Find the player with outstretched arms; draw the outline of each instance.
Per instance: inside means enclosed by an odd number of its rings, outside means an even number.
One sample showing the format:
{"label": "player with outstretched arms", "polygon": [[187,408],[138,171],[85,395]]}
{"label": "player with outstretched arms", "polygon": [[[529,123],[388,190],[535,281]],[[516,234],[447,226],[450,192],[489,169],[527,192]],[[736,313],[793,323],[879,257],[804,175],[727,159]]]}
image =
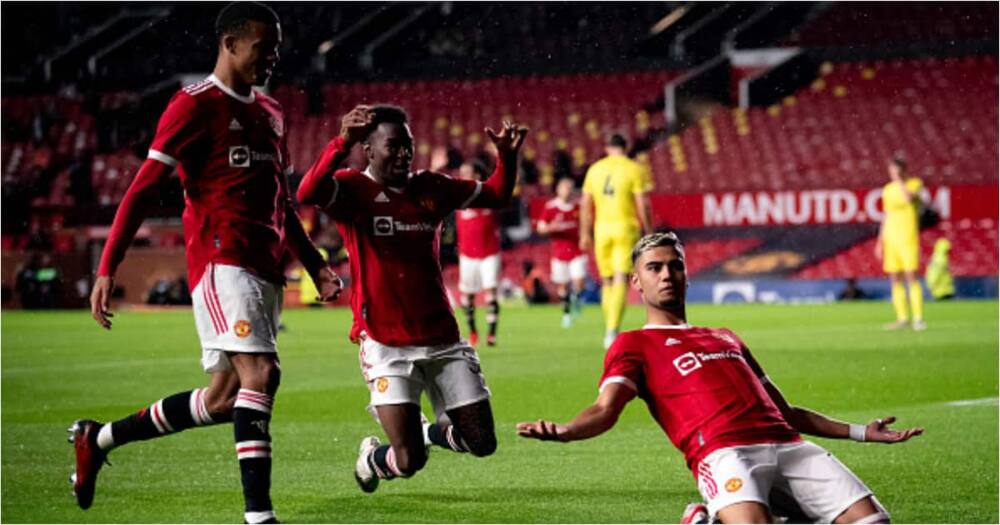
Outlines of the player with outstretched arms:
{"label": "player with outstretched arms", "polygon": [[[509,204],[514,188],[518,153],[528,130],[506,121],[498,134],[489,128],[485,131],[499,153],[495,170],[485,182],[458,179],[425,170],[411,171],[413,140],[406,113],[396,106],[357,106],[343,118],[340,135],[331,140],[303,180],[298,192],[301,203],[318,205],[335,220],[349,253],[352,277],[351,304],[354,317],[351,339],[360,343],[359,357],[362,375],[370,391],[370,407],[391,442],[385,446],[373,435],[362,440],[354,475],[363,492],[375,491],[380,480],[412,476],[426,464],[428,444],[482,457],[492,454],[497,446],[487,386],[474,348],[460,339],[458,327],[445,290],[438,255],[441,222],[453,211],[470,207],[499,209]],[[366,170],[340,169],[354,145],[361,145],[368,163]],[[438,420],[432,424],[421,423],[420,396],[426,390]]]}
{"label": "player with outstretched arms", "polygon": [[[707,504],[707,512],[699,513],[726,523],[773,523],[772,500],[792,500],[811,521],[841,523],[887,523],[890,517],[869,489],[849,470],[824,449],[801,438],[800,433],[829,438],[888,443],[902,442],[922,433],[920,427],[899,431],[888,428],[895,418],[877,419],[866,425],[843,423],[803,407],[791,406],[761,368],[745,344],[731,331],[688,325],[684,301],[688,284],[682,244],[673,233],[657,233],[644,236],[631,251],[635,270],[630,277],[632,287],[641,293],[647,312],[647,324],[640,330],[621,333],[606,354],[598,399],[566,425],[544,420],[517,424],[517,433],[524,437],[565,442],[591,438],[606,432],[615,424],[625,405],[637,396],[645,401],[655,420],[683,455]],[[697,513],[688,511],[685,520]]]}
{"label": "player with outstretched arms", "polygon": [[563,177],[557,183],[555,197],[546,203],[537,227],[538,233],[547,234],[551,238],[550,279],[558,288],[558,294],[563,306],[562,326],[567,329],[572,325],[573,317],[580,312],[579,294],[582,292],[587,272],[587,256],[579,247],[579,219],[580,203],[573,197],[574,185],[573,178]]}
{"label": "player with outstretched arms", "polygon": [[74,490],[80,508],[89,508],[93,499],[96,477],[110,450],[130,442],[161,437],[194,427],[232,422],[245,502],[244,521],[251,523],[276,522],[270,497],[271,443],[269,424],[280,375],[276,343],[284,280],[282,260],[287,249],[297,256],[313,277],[322,300],[334,299],[340,291],[340,281],[308,238],[291,203],[286,177],[293,169],[287,146],[287,132],[283,110],[277,102],[251,87],[265,83],[278,60],[281,30],[277,15],[266,5],[241,1],[224,7],[216,20],[218,58],[212,75],[175,93],[161,117],[147,157],[116,213],[91,296],[92,315],[101,326],[111,330],[110,302],[114,274],[150,206],[159,200],[159,185],[177,169],[186,194],[183,219],[189,283],[192,287],[193,311],[202,348],[202,366],[210,376],[209,386],[170,395],[127,417],[104,425],[92,420],[78,420],[71,429],[76,455]]}
{"label": "player with outstretched arms", "polygon": [[[455,220],[459,258],[459,291],[461,295],[461,302],[469,328],[469,341],[472,346],[477,346],[478,336],[475,319],[475,306],[476,296],[480,291],[484,292],[487,309],[486,319],[488,326],[486,342],[490,346],[496,346],[496,334],[500,310],[497,292],[501,266],[500,210],[485,208],[469,208],[456,211]],[[481,181],[490,175],[488,169],[481,161],[474,159],[462,164],[460,168],[460,178],[468,180]]]}

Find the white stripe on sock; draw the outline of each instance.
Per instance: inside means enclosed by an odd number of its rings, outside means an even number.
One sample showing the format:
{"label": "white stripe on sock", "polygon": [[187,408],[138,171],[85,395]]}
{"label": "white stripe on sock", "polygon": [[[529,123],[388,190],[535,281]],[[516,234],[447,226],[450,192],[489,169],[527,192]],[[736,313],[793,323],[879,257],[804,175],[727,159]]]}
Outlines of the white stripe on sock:
{"label": "white stripe on sock", "polygon": [[270,519],[275,519],[275,515],[273,511],[259,511],[255,512],[245,512],[245,521],[249,524],[257,524],[262,523]]}
{"label": "white stripe on sock", "polygon": [[106,451],[112,449],[115,445],[112,430],[112,423],[107,423],[101,427],[97,437],[97,444],[100,449]]}

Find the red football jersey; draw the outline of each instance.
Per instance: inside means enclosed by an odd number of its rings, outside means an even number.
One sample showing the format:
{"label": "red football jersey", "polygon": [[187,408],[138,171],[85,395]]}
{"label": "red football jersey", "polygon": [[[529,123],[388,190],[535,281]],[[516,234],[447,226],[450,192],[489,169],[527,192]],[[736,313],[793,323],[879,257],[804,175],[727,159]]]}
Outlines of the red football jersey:
{"label": "red football jersey", "polygon": [[456,211],[456,228],[458,248],[460,254],[469,258],[480,259],[500,253],[500,232],[499,211],[492,209],[464,209]]}
{"label": "red football jersey", "polygon": [[455,210],[467,206],[479,194],[482,182],[454,179],[446,175],[425,171],[412,174],[404,189],[394,189],[378,183],[370,175],[350,168],[335,172],[336,191],[325,209],[336,222],[349,254],[352,278],[351,302],[355,323],[353,336],[363,330],[376,341],[392,346],[451,344],[459,340],[459,331],[444,286],[439,259],[439,238],[441,222]]}
{"label": "red football jersey", "polygon": [[565,203],[555,197],[546,203],[540,220],[546,223],[549,228],[549,233],[552,243],[551,257],[561,261],[570,261],[583,254],[579,247],[579,201],[574,201],[569,203]]}
{"label": "red football jersey", "polygon": [[606,354],[601,386],[611,383],[622,383],[634,389],[646,403],[652,415],[673,443],[684,455],[689,468],[694,468],[699,461],[715,450],[729,446],[793,442],[802,438],[786,421],[765,390],[762,382],[763,372],[744,343],[730,330],[685,326],[665,327],[648,324],[644,329],[621,333]]}
{"label": "red football jersey", "polygon": [[177,167],[185,195],[183,219],[189,282],[192,289],[197,285],[206,266],[211,262],[240,266],[272,282],[283,282],[282,258],[286,248],[284,223],[289,196],[286,176],[293,170],[287,151],[284,118],[281,107],[274,99],[253,90],[250,96],[240,96],[213,76],[184,88],[174,95],[160,119],[155,136],[149,150],[149,157]]}

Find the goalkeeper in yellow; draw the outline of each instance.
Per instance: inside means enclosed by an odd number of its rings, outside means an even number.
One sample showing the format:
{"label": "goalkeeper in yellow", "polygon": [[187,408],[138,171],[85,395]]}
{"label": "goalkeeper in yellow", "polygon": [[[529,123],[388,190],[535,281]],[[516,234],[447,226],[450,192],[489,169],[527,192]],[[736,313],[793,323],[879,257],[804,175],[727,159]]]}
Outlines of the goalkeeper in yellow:
{"label": "goalkeeper in yellow", "polygon": [[906,176],[906,166],[904,160],[892,159],[888,167],[891,181],[882,188],[882,200],[884,213],[875,247],[875,256],[883,261],[883,269],[891,278],[891,301],[896,314],[896,322],[886,325],[886,329],[895,330],[911,326],[915,330],[923,330],[927,328],[923,318],[923,291],[917,276],[919,264],[919,239],[918,208],[922,201],[926,200],[924,188],[920,179]]}
{"label": "goalkeeper in yellow", "polygon": [[580,248],[586,252],[593,248],[598,269],[602,279],[602,310],[604,314],[606,331],[604,341],[605,348],[609,347],[619,332],[627,297],[627,278],[632,269],[631,250],[638,239],[652,230],[647,193],[653,188],[647,168],[626,156],[627,142],[623,136],[616,134],[609,137],[606,147],[607,156],[594,163],[587,172],[584,182],[580,213]]}

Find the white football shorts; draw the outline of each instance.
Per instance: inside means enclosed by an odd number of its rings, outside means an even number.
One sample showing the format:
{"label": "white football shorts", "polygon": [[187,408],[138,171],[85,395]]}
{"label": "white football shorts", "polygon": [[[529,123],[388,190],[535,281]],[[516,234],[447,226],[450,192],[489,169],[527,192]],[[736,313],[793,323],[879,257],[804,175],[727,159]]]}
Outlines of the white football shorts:
{"label": "white football shorts", "polygon": [[279,286],[261,278],[243,268],[230,265],[208,264],[202,278],[192,292],[193,313],[202,347],[202,364],[205,371],[209,373],[232,370],[232,366],[226,352],[256,353],[277,353],[276,340],[281,310],[283,289]]}
{"label": "white football shorts", "polygon": [[714,451],[698,464],[695,472],[700,493],[707,502],[710,516],[715,517],[719,510],[731,504],[749,501],[759,502],[769,507],[772,500],[793,500],[807,517],[821,523],[830,523],[857,501],[873,494],[846,466],[821,447],[806,440],[796,443],[752,445],[728,447]]}
{"label": "white football shorts", "polygon": [[480,259],[471,258],[461,255],[459,257],[459,291],[464,294],[473,294],[485,289],[496,289],[499,281],[501,257],[499,253]]}
{"label": "white football shorts", "polygon": [[587,273],[587,255],[582,254],[569,261],[564,261],[552,258],[550,262],[550,278],[553,283],[559,285],[568,283],[572,280],[580,280],[585,278]]}
{"label": "white football shorts", "polygon": [[362,336],[359,358],[362,375],[370,390],[369,412],[377,419],[374,407],[381,405],[390,405],[410,403],[420,405],[421,392],[425,391],[438,419],[443,419],[448,410],[473,404],[490,397],[490,393],[481,370],[479,359],[474,348],[464,341],[446,345],[393,347],[379,343],[367,336]]}

